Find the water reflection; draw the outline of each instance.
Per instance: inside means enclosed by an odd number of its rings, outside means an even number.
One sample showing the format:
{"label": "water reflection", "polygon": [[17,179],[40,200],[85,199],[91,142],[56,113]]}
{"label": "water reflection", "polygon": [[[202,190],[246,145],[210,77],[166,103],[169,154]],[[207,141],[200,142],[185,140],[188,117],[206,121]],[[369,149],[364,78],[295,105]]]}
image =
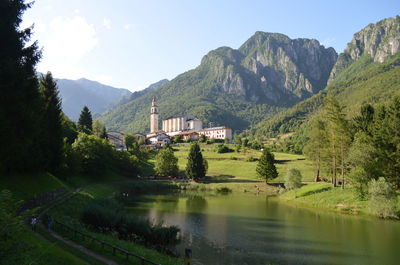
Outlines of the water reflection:
{"label": "water reflection", "polygon": [[154,196],[152,201],[146,200],[131,209],[137,214],[141,214],[155,220],[163,220],[168,224],[178,225],[182,230],[182,243],[178,246],[178,250],[181,254],[186,246],[192,248],[196,264],[357,264],[396,264],[400,257],[397,245],[400,240],[400,223],[380,220],[374,218],[347,216],[288,206],[276,200],[252,195],[243,195],[213,196],[194,194],[178,194],[172,195]]}

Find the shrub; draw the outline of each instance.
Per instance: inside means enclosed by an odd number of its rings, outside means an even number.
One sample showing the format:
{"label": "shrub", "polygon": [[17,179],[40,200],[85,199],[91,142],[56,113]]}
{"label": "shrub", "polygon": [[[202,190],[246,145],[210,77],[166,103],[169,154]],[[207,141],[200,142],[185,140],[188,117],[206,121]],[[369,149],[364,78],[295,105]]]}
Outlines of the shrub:
{"label": "shrub", "polygon": [[156,157],[156,163],[155,170],[157,175],[160,176],[178,176],[179,172],[178,163],[178,159],[174,154],[172,149],[170,148],[165,148],[167,149],[160,150]]}
{"label": "shrub", "polygon": [[253,162],[258,161],[258,158],[252,157],[254,156],[250,156],[246,158],[246,161],[249,162]]}
{"label": "shrub", "polygon": [[382,177],[377,180],[371,180],[368,185],[368,189],[369,199],[368,208],[370,213],[379,217],[384,218],[397,218],[396,205],[396,195],[394,190],[390,183],[389,183]]}
{"label": "shrub", "polygon": [[228,193],[232,192],[232,189],[229,188],[225,186],[221,187],[217,187],[216,190],[217,193]]}
{"label": "shrub", "polygon": [[220,153],[226,153],[233,152],[234,150],[229,148],[229,147],[224,144],[218,144],[217,146],[216,144],[215,151],[215,152]]}
{"label": "shrub", "polygon": [[231,155],[230,160],[238,160],[238,158],[234,156],[232,156]]}
{"label": "shrub", "polygon": [[84,209],[81,218],[82,221],[87,224],[93,229],[102,232],[117,232],[119,237],[119,238],[127,240],[134,238],[139,238],[146,243],[156,245],[169,245],[179,243],[178,234],[180,230],[177,226],[171,226],[169,227],[165,226],[161,223],[153,225],[146,219],[134,217],[127,214],[123,206],[120,204],[110,199],[93,199]]}
{"label": "shrub", "polygon": [[301,187],[301,182],[302,176],[300,170],[296,168],[290,168],[285,176],[285,188],[288,190],[296,189]]}

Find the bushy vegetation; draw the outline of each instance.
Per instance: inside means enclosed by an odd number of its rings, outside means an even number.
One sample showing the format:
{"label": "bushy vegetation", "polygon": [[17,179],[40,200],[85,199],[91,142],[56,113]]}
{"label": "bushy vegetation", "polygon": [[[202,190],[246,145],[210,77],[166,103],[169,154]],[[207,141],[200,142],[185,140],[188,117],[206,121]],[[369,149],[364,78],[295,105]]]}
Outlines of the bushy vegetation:
{"label": "bushy vegetation", "polygon": [[175,226],[166,227],[161,223],[153,225],[148,220],[131,216],[127,214],[124,207],[111,199],[93,199],[84,209],[82,215],[82,221],[87,224],[93,229],[97,231],[109,233],[114,232],[118,233],[118,237],[125,240],[136,241],[139,239],[148,244],[155,245],[163,245],[161,246],[173,245],[179,242],[178,236],[179,228]]}
{"label": "bushy vegetation", "polygon": [[232,192],[232,189],[228,187],[224,186],[220,187],[217,187],[216,190],[217,193],[228,193]]}
{"label": "bushy vegetation", "polygon": [[215,152],[218,153],[227,153],[235,151],[227,146],[228,145],[222,144],[219,144],[215,145]]}
{"label": "bushy vegetation", "polygon": [[66,154],[66,167],[72,171],[79,171],[74,173],[80,173],[91,175],[101,174],[108,171],[112,171],[127,176],[136,176],[139,168],[139,163],[137,158],[129,153],[124,151],[118,151],[106,140],[92,135],[88,135],[84,133],[80,133],[71,147]]}
{"label": "bushy vegetation", "polygon": [[384,178],[380,178],[377,180],[371,180],[368,185],[368,193],[369,197],[368,208],[370,213],[374,215],[378,216],[382,218],[398,218],[398,210],[396,205],[397,203],[396,198],[396,194],[391,184],[387,182]]}
{"label": "bushy vegetation", "polygon": [[287,190],[291,190],[300,188],[302,184],[301,185],[302,176],[300,170],[296,168],[290,168],[287,172],[285,176],[285,187]]}
{"label": "bushy vegetation", "polygon": [[178,176],[179,172],[178,164],[178,158],[174,156],[174,152],[173,152],[172,148],[164,148],[166,149],[161,149],[156,156],[156,160],[155,169],[157,175],[160,176]]}

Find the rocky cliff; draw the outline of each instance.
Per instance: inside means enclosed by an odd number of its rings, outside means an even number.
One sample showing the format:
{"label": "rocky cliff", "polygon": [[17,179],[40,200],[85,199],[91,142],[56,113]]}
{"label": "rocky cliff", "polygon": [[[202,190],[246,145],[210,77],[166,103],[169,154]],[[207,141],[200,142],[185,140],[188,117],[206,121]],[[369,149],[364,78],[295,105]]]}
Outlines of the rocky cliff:
{"label": "rocky cliff", "polygon": [[182,74],[155,90],[147,91],[138,97],[115,109],[101,118],[107,128],[133,133],[148,131],[148,116],[150,100],[153,95],[157,96],[161,120],[170,116],[186,114],[191,114],[203,120],[203,123],[213,122],[214,125],[227,125],[236,130],[242,130],[255,123],[316,93],[325,87],[331,70],[336,60],[337,55],[333,48],[326,48],[317,41],[309,39],[297,39],[293,40],[282,34],[257,32],[238,49],[223,47],[213,50],[203,57],[199,66],[194,69]]}
{"label": "rocky cliff", "polygon": [[384,62],[389,57],[400,51],[400,16],[389,18],[382,20],[375,24],[370,24],[358,32],[353,35],[353,38],[344,51],[339,57],[333,69],[329,79],[329,82],[336,78],[339,73],[353,62],[364,56],[370,56],[374,62]]}
{"label": "rocky cliff", "polygon": [[237,50],[225,47],[212,51],[203,58],[202,63],[210,65],[216,76],[217,87],[220,91],[244,97],[248,100],[255,102],[264,102],[281,105],[291,104],[307,97],[319,91],[325,87],[331,70],[337,59],[337,54],[333,48],[324,48],[317,40],[305,39],[291,39],[283,34],[257,32]]}

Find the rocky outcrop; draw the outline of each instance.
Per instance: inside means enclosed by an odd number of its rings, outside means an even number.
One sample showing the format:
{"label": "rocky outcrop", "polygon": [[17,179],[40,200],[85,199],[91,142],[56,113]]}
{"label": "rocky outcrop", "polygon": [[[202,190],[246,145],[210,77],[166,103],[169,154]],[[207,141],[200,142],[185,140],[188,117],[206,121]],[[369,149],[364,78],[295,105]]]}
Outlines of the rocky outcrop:
{"label": "rocky outcrop", "polygon": [[202,63],[210,66],[216,76],[218,87],[221,91],[236,94],[254,102],[267,102],[277,104],[291,104],[318,92],[325,87],[331,70],[337,59],[337,54],[333,48],[324,48],[317,40],[305,39],[297,39],[293,40],[282,34],[257,32],[237,50],[225,47],[212,51],[202,59]]}
{"label": "rocky outcrop", "polygon": [[396,15],[396,17],[384,19],[375,24],[370,24],[360,31],[354,34],[351,42],[347,46],[343,53],[339,56],[338,60],[333,69],[330,77],[329,82],[333,80],[343,69],[366,54],[370,56],[374,62],[384,62],[389,57],[400,51],[400,17]]}

